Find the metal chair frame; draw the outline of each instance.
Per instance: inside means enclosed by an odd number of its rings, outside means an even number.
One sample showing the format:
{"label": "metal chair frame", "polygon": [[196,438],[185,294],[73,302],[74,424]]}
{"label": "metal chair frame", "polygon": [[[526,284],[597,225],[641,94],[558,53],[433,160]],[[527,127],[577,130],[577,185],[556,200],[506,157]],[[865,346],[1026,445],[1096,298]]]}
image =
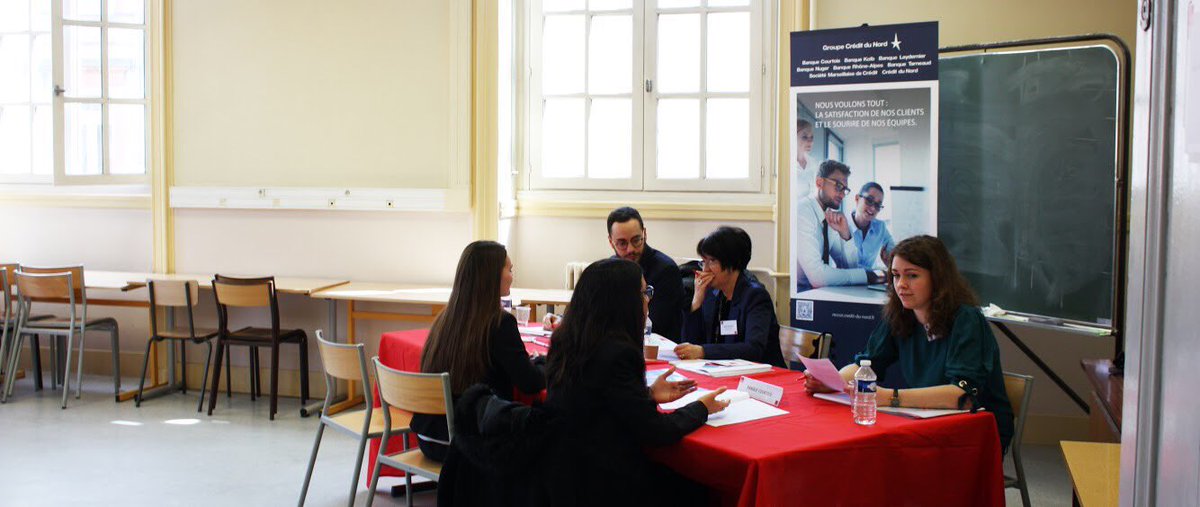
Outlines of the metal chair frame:
{"label": "metal chair frame", "polygon": [[[408,439],[404,438],[404,450],[399,454],[387,455],[387,447],[392,434],[391,407],[383,393],[383,386],[380,390],[381,408],[384,412],[386,426],[381,440],[376,462],[371,478],[367,507],[372,505],[375,491],[382,466],[387,465],[405,472],[406,506],[413,507],[411,478],[414,474],[437,481],[440,477],[420,468],[408,466],[393,457],[410,452],[422,452],[409,449]],[[454,436],[454,412],[452,391],[449,373],[413,373],[396,370],[383,365],[377,355],[373,360],[376,371],[376,379],[382,384],[384,375],[391,375],[414,378],[441,379],[449,440],[441,441],[417,433],[417,437],[423,440],[435,442],[450,446]]]}
{"label": "metal chair frame", "polygon": [[[193,306],[198,302],[192,300],[192,285],[199,285],[194,281],[184,281],[185,300],[188,322],[188,329],[190,337],[185,340],[198,344],[204,343],[207,347],[206,361],[201,381],[202,387],[198,404],[197,412],[202,412],[207,388],[207,381],[211,365],[213,352],[212,339],[216,337],[216,332],[197,337],[194,316]],[[143,400],[144,388],[152,344],[169,339],[160,334],[157,315],[158,302],[156,296],[156,282],[152,280],[147,280],[150,308],[151,334],[146,346],[137,395],[135,399],[135,406],[139,407]],[[187,374],[186,365],[186,347],[180,342],[181,372],[183,378],[182,385],[182,392],[186,393]],[[165,306],[167,312],[173,312],[176,306]],[[168,319],[169,327],[173,319]]]}
{"label": "metal chair frame", "polygon": [[1009,446],[1008,452],[1012,457],[1016,477],[1004,476],[1004,488],[1017,488],[1021,495],[1023,507],[1031,507],[1030,498],[1021,455],[1021,445],[1023,438],[1023,432],[1028,412],[1029,403],[1032,392],[1033,376],[1004,372],[1005,378],[1017,378],[1023,380],[1024,389],[1022,395],[1021,406],[1019,413],[1015,414],[1014,434]]}

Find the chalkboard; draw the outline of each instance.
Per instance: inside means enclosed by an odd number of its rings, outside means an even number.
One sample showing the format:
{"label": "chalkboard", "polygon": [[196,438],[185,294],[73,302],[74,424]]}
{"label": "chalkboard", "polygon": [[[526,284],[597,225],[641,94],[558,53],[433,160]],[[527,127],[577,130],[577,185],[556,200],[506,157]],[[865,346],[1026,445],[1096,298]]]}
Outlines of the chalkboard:
{"label": "chalkboard", "polygon": [[1115,251],[1114,213],[1118,194],[1118,59],[1105,45],[1072,48],[959,56],[944,54],[940,61],[940,128],[938,208],[938,231],[985,306],[992,302],[1008,310],[1109,325],[1113,318]]}

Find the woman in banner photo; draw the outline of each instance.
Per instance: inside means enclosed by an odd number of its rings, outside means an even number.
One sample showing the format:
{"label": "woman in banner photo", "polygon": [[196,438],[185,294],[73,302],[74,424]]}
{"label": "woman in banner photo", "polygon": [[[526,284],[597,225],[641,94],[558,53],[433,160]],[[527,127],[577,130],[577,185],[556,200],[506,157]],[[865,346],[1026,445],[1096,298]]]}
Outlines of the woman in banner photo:
{"label": "woman in banner photo", "polygon": [[562,439],[550,449],[545,475],[533,479],[546,485],[548,505],[706,505],[706,490],[645,457],[644,447],[671,445],[706,423],[708,415],[722,410],[729,404],[715,399],[725,388],[706,393],[702,398],[670,413],[659,412],[657,404],[674,401],[695,389],[694,381],[667,382],[674,368],[668,369],[647,388],[643,352],[643,328],[648,311],[649,293],[639,265],[625,259],[605,259],[589,265],[581,275],[561,324],[553,334],[547,364],[549,387],[545,408],[563,424]]}
{"label": "woman in banner photo", "polygon": [[812,190],[812,185],[818,162],[812,160],[811,154],[814,143],[814,126],[810,121],[801,118],[796,121],[796,155],[791,164],[791,176],[793,183],[792,190],[794,194],[791,198],[796,199],[806,197]]}
{"label": "woman in banner photo", "polygon": [[[869,359],[878,375],[898,361],[911,389],[878,389],[877,404],[901,407],[932,408],[982,408],[992,413],[996,419],[1002,449],[1006,450],[1014,431],[1012,409],[1005,390],[998,345],[973,293],[944,244],[938,238],[922,235],[901,241],[892,252],[888,298],[881,323],[871,335],[865,350],[856,356],[855,362],[841,369],[841,376],[849,383],[857,372],[859,359]],[[806,377],[805,385],[809,392],[829,392],[815,377]]]}
{"label": "woman in banner photo", "polygon": [[[501,309],[500,298],[508,295],[513,282],[512,263],[503,244],[490,241],[476,241],[466,247],[460,257],[449,301],[434,322],[422,352],[421,371],[428,373],[449,372],[454,396],[458,396],[475,383],[486,383],[501,398],[512,399],[515,389],[530,395],[540,393],[545,387],[545,377],[540,366],[532,364],[521,339],[515,318]],[[435,440],[418,439],[419,448],[431,459],[444,461],[449,448],[441,442],[449,440],[445,415],[414,414],[411,426],[419,434]]]}
{"label": "woman in banner photo", "polygon": [[751,256],[752,246],[750,237],[743,229],[723,225],[698,242],[697,251],[703,262],[702,270],[696,272],[694,297],[688,314],[685,318],[683,338],[688,341],[678,345],[673,351],[682,359],[742,359],[785,367],[778,339],[779,327],[773,302],[765,287],[752,275],[745,271]]}

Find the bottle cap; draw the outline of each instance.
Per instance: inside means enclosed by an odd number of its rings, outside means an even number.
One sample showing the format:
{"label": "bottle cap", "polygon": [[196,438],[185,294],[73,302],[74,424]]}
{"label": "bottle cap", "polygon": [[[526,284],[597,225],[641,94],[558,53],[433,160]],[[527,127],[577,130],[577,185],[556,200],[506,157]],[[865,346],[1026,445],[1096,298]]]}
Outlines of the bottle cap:
{"label": "bottle cap", "polygon": [[867,359],[863,359],[861,360],[860,361],[860,367],[867,367],[871,366],[871,360]]}

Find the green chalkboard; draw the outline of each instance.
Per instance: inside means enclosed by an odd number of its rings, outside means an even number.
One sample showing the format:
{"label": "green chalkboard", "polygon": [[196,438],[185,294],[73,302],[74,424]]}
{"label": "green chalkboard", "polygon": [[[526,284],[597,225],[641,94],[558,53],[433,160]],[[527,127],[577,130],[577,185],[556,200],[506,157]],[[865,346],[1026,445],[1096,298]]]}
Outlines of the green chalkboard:
{"label": "green chalkboard", "polygon": [[944,240],[984,305],[992,302],[1008,310],[1109,325],[1113,316],[1115,254],[1114,211],[1117,197],[1118,131],[1118,60],[1114,53],[1104,45],[1075,48],[962,56],[943,55],[939,63],[940,103],[938,235]]}

